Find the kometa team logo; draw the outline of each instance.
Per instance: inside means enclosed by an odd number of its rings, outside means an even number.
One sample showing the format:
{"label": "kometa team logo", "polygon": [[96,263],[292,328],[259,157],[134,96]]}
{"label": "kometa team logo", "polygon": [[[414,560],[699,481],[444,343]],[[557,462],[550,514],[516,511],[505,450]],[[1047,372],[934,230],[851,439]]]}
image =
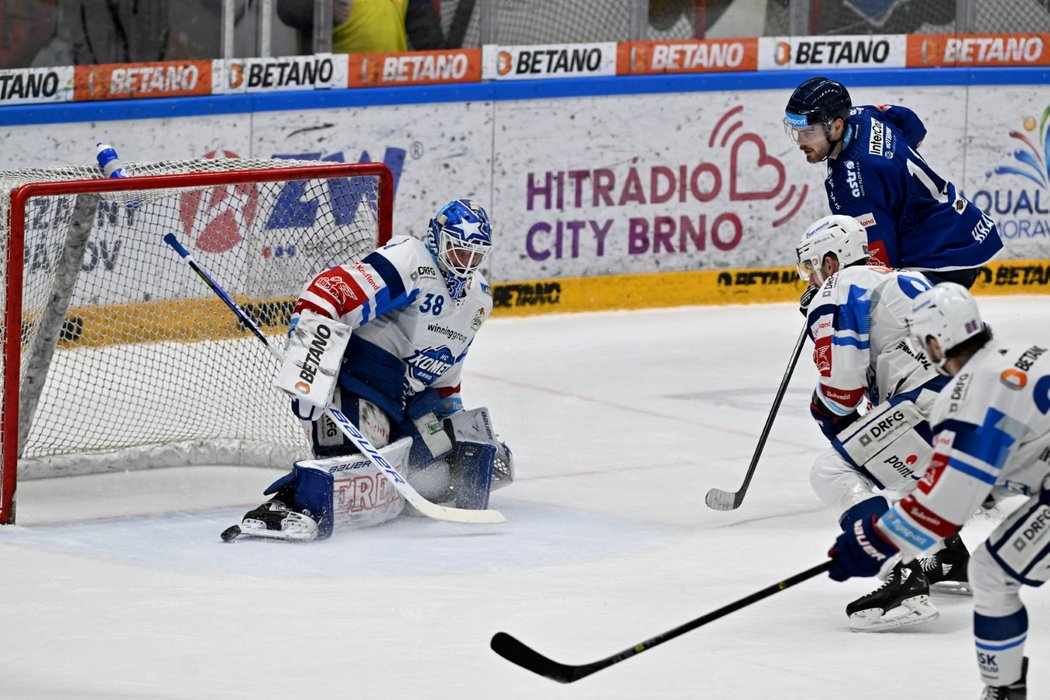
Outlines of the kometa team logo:
{"label": "kometa team logo", "polygon": [[418,350],[411,356],[404,359],[412,377],[426,385],[433,383],[454,364],[455,358],[451,350],[443,346],[438,348],[427,348]]}

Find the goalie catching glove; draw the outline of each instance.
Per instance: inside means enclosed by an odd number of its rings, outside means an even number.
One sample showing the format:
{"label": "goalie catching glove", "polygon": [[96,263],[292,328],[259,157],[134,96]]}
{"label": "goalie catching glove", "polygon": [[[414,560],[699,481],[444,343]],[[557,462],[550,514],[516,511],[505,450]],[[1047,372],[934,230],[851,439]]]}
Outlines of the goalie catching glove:
{"label": "goalie catching glove", "polygon": [[294,326],[290,329],[283,362],[274,385],[293,398],[293,409],[297,416],[304,420],[317,420],[330,403],[336,389],[343,356],[351,335],[350,326],[305,309],[301,312]]}

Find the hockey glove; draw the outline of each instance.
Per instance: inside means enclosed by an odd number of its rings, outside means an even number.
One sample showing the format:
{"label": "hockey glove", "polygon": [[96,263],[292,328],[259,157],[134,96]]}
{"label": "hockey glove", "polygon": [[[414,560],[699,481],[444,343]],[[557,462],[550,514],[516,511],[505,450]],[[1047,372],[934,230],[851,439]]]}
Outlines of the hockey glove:
{"label": "hockey glove", "polygon": [[872,516],[853,521],[838,538],[828,554],[835,561],[828,575],[836,581],[844,581],[852,577],[869,577],[877,575],[890,558],[899,551],[895,545],[884,538],[876,526],[877,519]]}
{"label": "hockey glove", "polygon": [[811,398],[811,416],[816,420],[821,431],[829,441],[833,441],[839,433],[857,420],[860,416],[859,411],[855,410],[845,415],[837,415],[830,410],[819,397],[816,389]]}
{"label": "hockey glove", "polygon": [[800,298],[800,312],[804,317],[808,317],[808,308],[812,300],[816,295],[820,288],[814,285],[810,285],[802,294]]}

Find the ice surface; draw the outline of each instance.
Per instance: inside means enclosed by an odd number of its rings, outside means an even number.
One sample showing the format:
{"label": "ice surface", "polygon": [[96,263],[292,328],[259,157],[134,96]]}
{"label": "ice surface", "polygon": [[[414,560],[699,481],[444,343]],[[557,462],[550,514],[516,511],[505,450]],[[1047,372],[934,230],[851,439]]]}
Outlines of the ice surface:
{"label": "ice surface", "polygon": [[[260,469],[196,467],[25,482],[19,487],[19,526],[0,529],[0,698],[594,698],[745,698],[792,699],[977,698],[980,688],[970,633],[971,599],[936,595],[941,619],[910,630],[873,636],[849,633],[843,607],[877,582],[856,580],[839,585],[822,576],[787,590],[567,687],[513,667],[487,648],[493,632],[507,631],[559,662],[586,663],[620,651],[821,562],[836,532],[835,520],[810,491],[807,473],[824,440],[807,414],[814,374],[805,351],[768,441],[749,495],[738,511],[714,512],[702,502],[709,487],[738,488],[802,322],[793,305],[777,304],[490,320],[474,345],[463,382],[466,404],[489,406],[497,428],[515,451],[519,481],[491,499],[509,518],[504,525],[456,525],[412,517],[305,546],[254,540],[223,544],[218,534],[260,499],[261,490],[281,472]],[[1045,297],[982,298],[986,317],[1003,338],[1050,342],[1050,304]],[[1032,697],[1050,697],[1050,597],[1044,589],[1025,589],[1032,625],[1028,649]],[[962,532],[972,546],[992,525],[978,520]]]}

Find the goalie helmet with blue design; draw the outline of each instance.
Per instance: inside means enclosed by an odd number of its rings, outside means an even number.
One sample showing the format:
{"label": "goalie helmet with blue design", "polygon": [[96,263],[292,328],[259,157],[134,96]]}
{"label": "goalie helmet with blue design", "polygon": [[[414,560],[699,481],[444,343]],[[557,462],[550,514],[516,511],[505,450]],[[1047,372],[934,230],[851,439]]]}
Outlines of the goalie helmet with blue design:
{"label": "goalie helmet with blue design", "polygon": [[452,299],[459,299],[464,295],[473,275],[484,262],[491,248],[491,226],[487,213],[476,201],[465,199],[449,201],[430,221],[426,245],[436,260],[445,280]]}

